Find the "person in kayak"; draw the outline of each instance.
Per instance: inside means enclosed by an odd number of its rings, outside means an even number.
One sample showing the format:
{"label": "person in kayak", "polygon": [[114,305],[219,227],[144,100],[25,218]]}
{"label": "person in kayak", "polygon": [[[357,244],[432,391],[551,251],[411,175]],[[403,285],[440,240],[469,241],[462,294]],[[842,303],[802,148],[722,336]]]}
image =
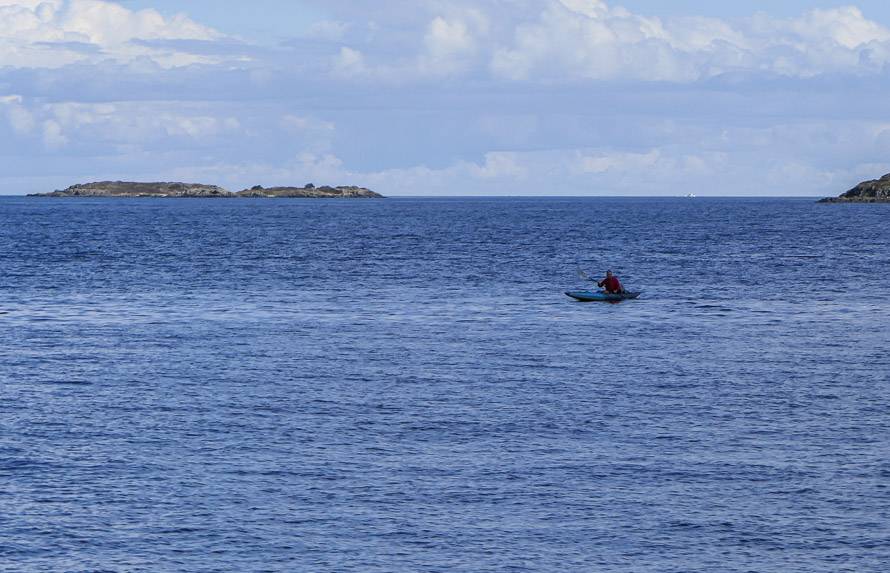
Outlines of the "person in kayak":
{"label": "person in kayak", "polygon": [[605,278],[597,283],[600,288],[604,288],[605,292],[609,294],[623,294],[625,291],[617,276],[614,276],[611,270],[608,270]]}

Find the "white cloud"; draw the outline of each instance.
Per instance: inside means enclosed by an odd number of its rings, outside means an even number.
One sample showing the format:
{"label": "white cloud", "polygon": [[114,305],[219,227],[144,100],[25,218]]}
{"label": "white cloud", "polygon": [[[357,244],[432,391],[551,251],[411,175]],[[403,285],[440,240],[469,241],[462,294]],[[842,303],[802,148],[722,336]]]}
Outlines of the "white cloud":
{"label": "white cloud", "polygon": [[813,10],[796,19],[778,20],[761,15],[735,24],[712,18],[681,18],[664,21],[633,14],[621,8],[612,8],[599,0],[561,0],[550,2],[537,18],[518,24],[508,44],[494,50],[490,67],[497,76],[514,80],[544,79],[643,80],[687,82],[735,71],[766,72],[795,77],[807,77],[825,73],[872,73],[883,69],[884,64],[890,63],[890,30],[866,18],[859,9],[851,7],[828,10]]}
{"label": "white cloud", "polygon": [[[485,55],[484,48],[489,39],[490,25],[489,16],[477,9],[443,5],[444,14],[435,14],[428,20],[419,23],[416,45],[399,45],[395,52],[398,56],[374,57],[375,42],[369,41],[363,50],[355,46],[343,46],[333,60],[332,70],[335,76],[341,78],[369,79],[398,82],[415,79],[427,80],[451,76],[459,76],[478,67]],[[372,22],[369,29],[376,27]]]}
{"label": "white cloud", "polygon": [[93,142],[98,141],[136,143],[169,138],[184,138],[197,143],[204,139],[228,133],[237,133],[240,129],[240,122],[235,117],[217,117],[209,114],[208,110],[195,107],[190,111],[187,106],[177,108],[167,103],[154,104],[150,103],[115,103],[101,104],[61,103],[44,106],[43,111],[65,132]]}
{"label": "white cloud", "polygon": [[485,160],[481,165],[473,164],[469,164],[468,173],[474,177],[483,179],[506,180],[523,179],[528,176],[528,171],[521,161],[521,157],[517,153],[505,152],[490,152],[485,155]]}
{"label": "white cloud", "polygon": [[0,96],[0,111],[4,112],[8,121],[14,132],[19,135],[26,135],[32,133],[35,128],[35,119],[28,109],[23,104],[23,97],[16,95]]}
{"label": "white cloud", "polygon": [[130,10],[114,2],[99,0],[0,0],[0,20],[3,24],[0,34],[0,66],[48,68],[57,68],[68,64],[108,60],[127,62],[140,58],[149,57],[162,66],[171,67],[218,61],[206,56],[190,54],[185,50],[151,47],[137,41],[166,40],[188,40],[211,41],[223,39],[223,35],[182,15],[167,18],[154,10]]}
{"label": "white cloud", "polygon": [[[5,111],[10,125],[18,136],[26,138],[39,136],[47,150],[54,151],[72,145],[94,147],[124,145],[146,146],[165,141],[184,140],[193,145],[203,145],[214,138],[233,136],[242,132],[242,125],[237,117],[213,114],[202,105],[191,103],[149,102],[82,103],[76,102],[44,103],[29,102],[18,96],[0,97],[0,112]],[[39,124],[41,133],[35,132]]]}
{"label": "white cloud", "polygon": [[425,38],[426,52],[422,67],[435,73],[442,73],[447,74],[456,70],[459,66],[460,59],[474,51],[475,47],[474,41],[466,24],[459,20],[450,21],[438,16],[431,23]]}
{"label": "white cloud", "polygon": [[460,0],[419,3],[412,28],[378,34],[376,39],[342,37],[341,51],[332,69],[339,78],[373,79],[390,82],[423,81],[445,76],[456,77],[488,75],[496,80],[528,81],[631,80],[689,83],[727,73],[770,74],[804,78],[827,73],[878,74],[890,60],[890,30],[864,16],[861,11],[853,7],[811,11],[793,19],[778,19],[763,15],[735,21],[701,17],[663,18],[640,15],[601,0],[544,0],[540,2],[485,0],[471,3]]}
{"label": "white cloud", "polygon": [[[811,11],[793,19],[778,19],[762,15],[736,21],[697,17],[665,19],[634,13],[601,0],[478,0],[422,1],[381,29],[378,21],[331,19],[316,22],[304,36],[335,44],[337,52],[328,54],[329,72],[337,79],[377,80],[401,83],[451,77],[490,75],[493,79],[563,81],[594,80],[627,80],[691,82],[731,72],[766,73],[805,78],[825,73],[870,74],[881,72],[890,61],[890,29],[868,19],[855,7]],[[183,15],[167,17],[154,10],[131,10],[110,0],[0,0],[0,66],[55,68],[74,63],[134,62],[144,57],[165,68],[250,61],[191,51],[183,41],[212,42],[225,39],[222,34]],[[363,14],[361,7],[343,8],[342,15]],[[383,2],[380,14],[396,11],[391,3]],[[318,53],[305,55],[303,65],[312,65]]]}
{"label": "white cloud", "polygon": [[787,22],[784,27],[801,38],[814,42],[821,42],[829,39],[838,45],[851,50],[873,42],[884,42],[890,39],[890,31],[880,25],[865,18],[858,8],[851,6],[841,8],[826,10],[814,10],[797,19]]}
{"label": "white cloud", "polygon": [[50,119],[43,122],[43,142],[48,149],[56,149],[66,146],[69,140],[63,133],[63,129],[59,122],[51,119]]}
{"label": "white cloud", "polygon": [[480,43],[485,40],[489,30],[489,18],[478,10],[469,9],[449,17],[437,16],[429,23],[424,39],[424,51],[417,60],[417,68],[423,73],[434,75],[450,75],[467,70],[471,67],[480,48]]}
{"label": "white cloud", "polygon": [[365,56],[361,51],[347,47],[342,47],[338,55],[332,60],[332,70],[335,77],[346,78],[362,77],[368,75],[368,69],[365,60]]}

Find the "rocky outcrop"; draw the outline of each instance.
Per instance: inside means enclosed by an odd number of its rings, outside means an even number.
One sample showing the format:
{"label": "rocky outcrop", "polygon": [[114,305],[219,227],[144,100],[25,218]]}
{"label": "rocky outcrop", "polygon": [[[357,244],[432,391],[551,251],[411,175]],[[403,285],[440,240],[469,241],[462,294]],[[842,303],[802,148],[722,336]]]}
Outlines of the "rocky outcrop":
{"label": "rocky outcrop", "polygon": [[233,193],[217,186],[211,185],[172,182],[142,183],[136,182],[106,181],[74,185],[64,190],[58,190],[51,193],[33,194],[32,197],[94,197],[117,198],[298,198],[381,198],[382,196],[368,189],[354,186],[331,187],[327,186],[315,187],[312,183],[302,187],[281,187],[265,188],[258,186],[237,193]]}
{"label": "rocky outcrop", "polygon": [[820,203],[867,203],[890,202],[890,173],[878,179],[864,182],[860,184],[838,197],[822,199]]}
{"label": "rocky outcrop", "polygon": [[30,195],[40,197],[112,197],[135,198],[216,198],[234,197],[237,195],[217,186],[211,185],[171,182],[140,183],[136,182],[106,181],[74,185],[64,190],[58,190],[51,193]]}
{"label": "rocky outcrop", "polygon": [[366,188],[350,186],[331,187],[327,186],[317,187],[311,184],[301,187],[279,187],[265,188],[260,185],[237,193],[238,197],[289,198],[381,198],[382,196]]}

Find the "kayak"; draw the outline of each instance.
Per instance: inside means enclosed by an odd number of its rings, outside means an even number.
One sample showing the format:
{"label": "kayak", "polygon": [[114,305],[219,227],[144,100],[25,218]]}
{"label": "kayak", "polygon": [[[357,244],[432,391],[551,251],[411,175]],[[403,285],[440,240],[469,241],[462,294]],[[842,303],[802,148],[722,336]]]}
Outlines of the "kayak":
{"label": "kayak", "polygon": [[638,298],[643,293],[639,292],[627,292],[620,294],[609,294],[602,291],[568,291],[565,294],[579,301],[588,302],[593,302],[597,301],[606,302],[616,302],[626,300],[630,300]]}

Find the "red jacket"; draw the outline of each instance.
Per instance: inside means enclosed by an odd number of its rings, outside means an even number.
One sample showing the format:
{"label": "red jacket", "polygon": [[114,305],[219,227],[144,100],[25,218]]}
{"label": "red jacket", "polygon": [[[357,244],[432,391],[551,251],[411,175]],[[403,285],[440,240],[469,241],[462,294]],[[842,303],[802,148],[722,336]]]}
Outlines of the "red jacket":
{"label": "red jacket", "polygon": [[623,291],[623,288],[619,280],[616,276],[612,276],[604,279],[598,283],[598,286],[605,288],[607,292],[617,293]]}

